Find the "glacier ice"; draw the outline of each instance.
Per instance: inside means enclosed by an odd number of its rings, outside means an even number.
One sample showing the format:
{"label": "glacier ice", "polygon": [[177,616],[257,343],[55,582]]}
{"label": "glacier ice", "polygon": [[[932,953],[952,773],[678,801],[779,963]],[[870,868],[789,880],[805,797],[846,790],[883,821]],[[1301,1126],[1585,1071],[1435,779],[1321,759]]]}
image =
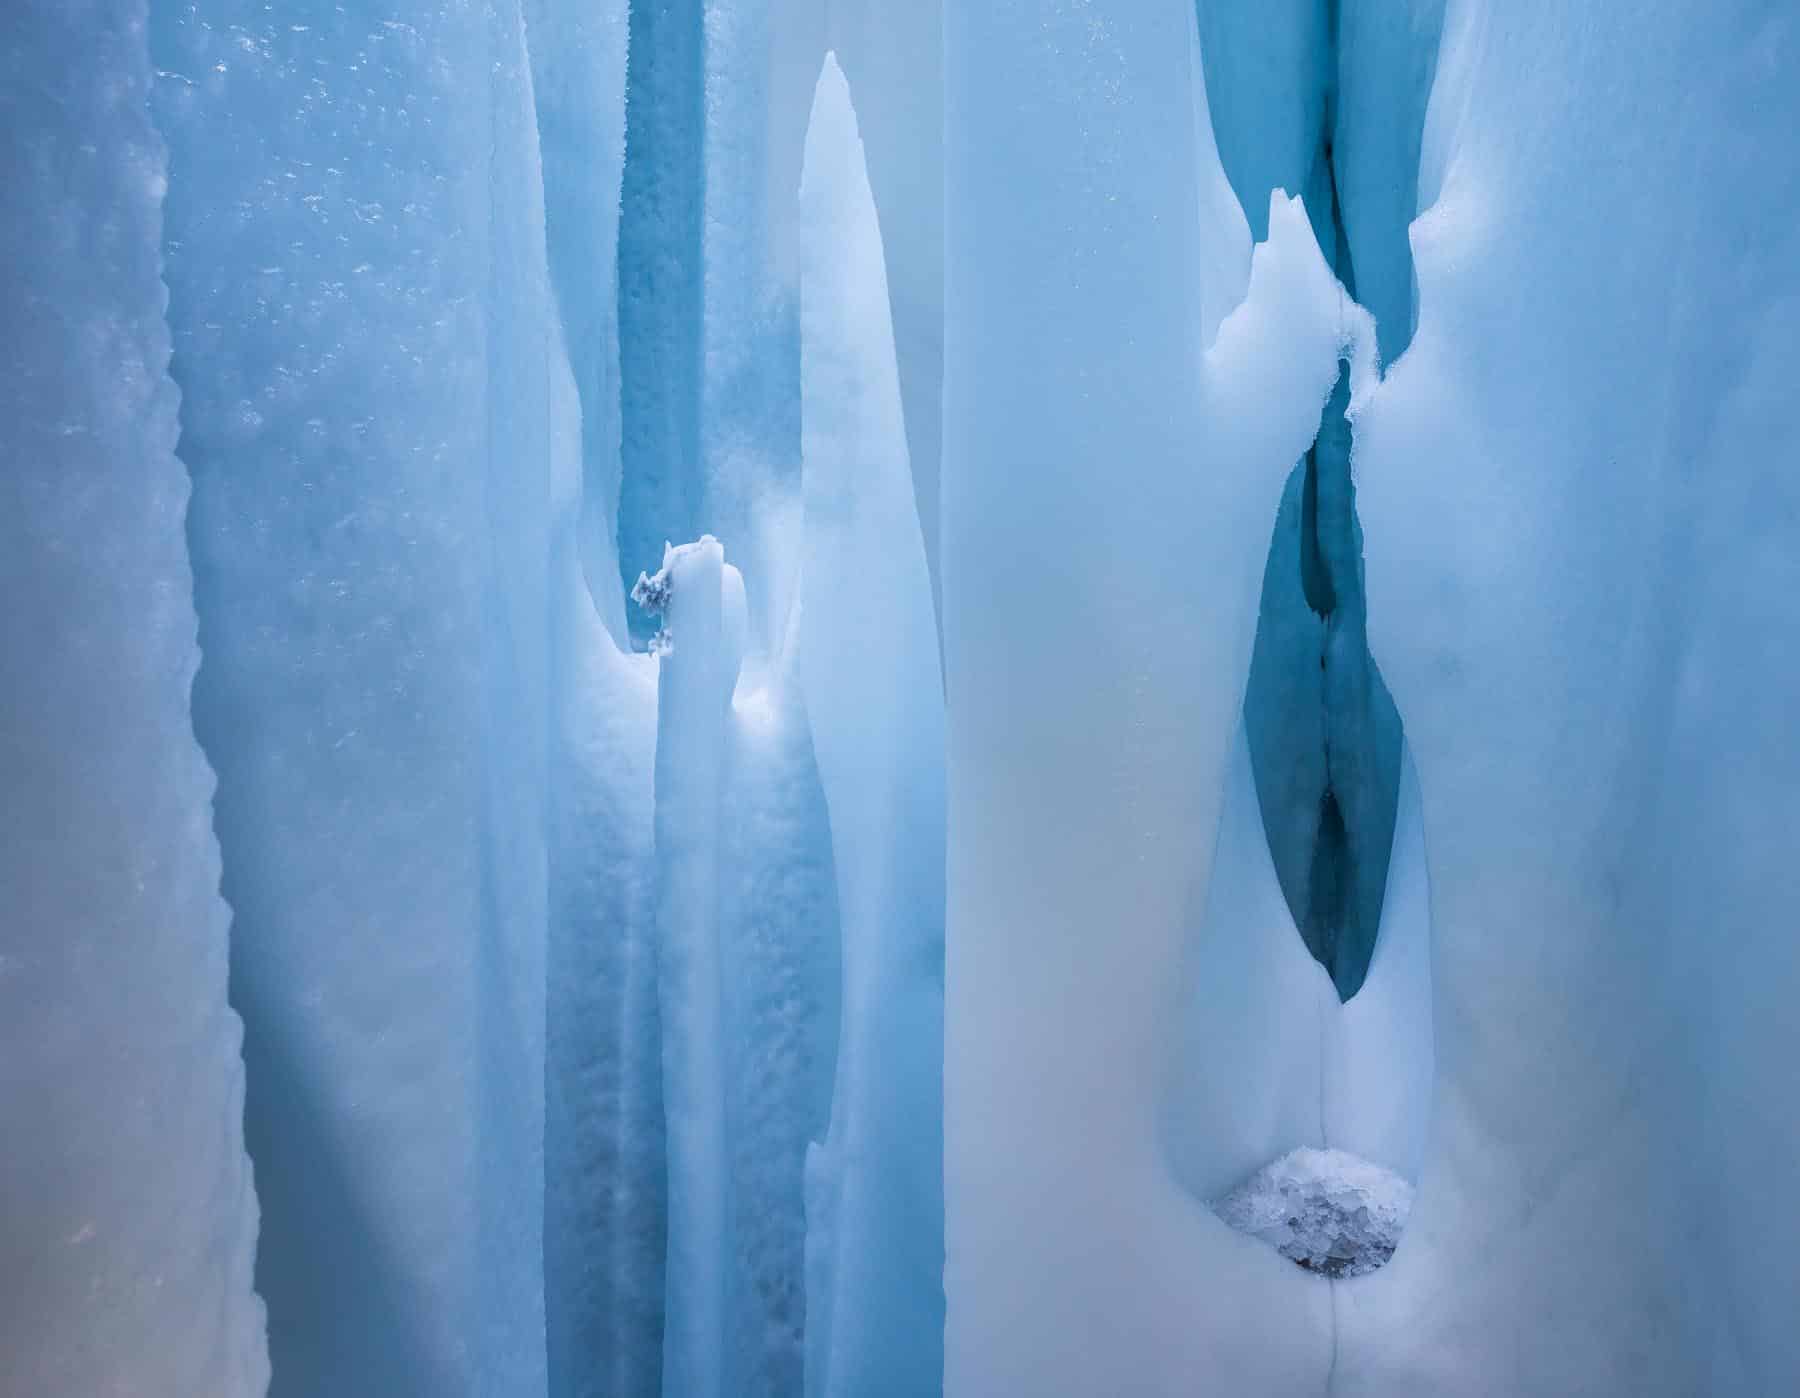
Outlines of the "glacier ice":
{"label": "glacier ice", "polygon": [[993,1398],[997,1395],[1755,1395],[1800,1390],[1794,942],[1796,494],[1785,469],[1796,334],[1798,17],[1764,0],[1660,0],[1630,10],[1529,0],[457,0],[19,0],[0,25],[6,534],[0,952],[1,1391],[362,1398]]}

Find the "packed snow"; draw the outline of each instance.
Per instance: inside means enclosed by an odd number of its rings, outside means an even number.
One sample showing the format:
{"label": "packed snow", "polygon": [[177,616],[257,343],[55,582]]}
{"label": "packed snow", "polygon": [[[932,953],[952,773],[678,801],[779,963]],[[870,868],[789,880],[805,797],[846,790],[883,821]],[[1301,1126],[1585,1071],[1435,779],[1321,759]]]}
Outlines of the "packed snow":
{"label": "packed snow", "polygon": [[1342,1151],[1300,1148],[1270,1163],[1215,1202],[1214,1209],[1225,1224],[1264,1241],[1300,1267],[1332,1279],[1354,1278],[1378,1270],[1393,1254],[1412,1208],[1413,1188],[1395,1172]]}

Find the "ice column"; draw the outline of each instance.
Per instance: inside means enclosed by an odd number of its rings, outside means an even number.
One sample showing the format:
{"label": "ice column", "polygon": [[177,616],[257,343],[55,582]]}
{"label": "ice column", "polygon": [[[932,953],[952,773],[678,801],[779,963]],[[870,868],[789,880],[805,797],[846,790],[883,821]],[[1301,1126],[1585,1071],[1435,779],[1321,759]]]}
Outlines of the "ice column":
{"label": "ice column", "polygon": [[801,188],[803,446],[806,538],[799,663],[830,817],[843,939],[843,1002],[830,1133],[807,1160],[807,1392],[813,1398],[918,1398],[941,1391],[943,1298],[941,1114],[944,812],[942,691],[929,575],[913,495],[882,243],[849,91],[835,58],[828,57],[817,88]]}
{"label": "ice column", "polygon": [[723,560],[723,549],[709,536],[696,543],[667,551],[659,578],[666,589],[655,770],[658,975],[668,1136],[668,1239],[663,1373],[665,1393],[721,1398],[727,1393],[724,1344],[731,1256],[725,1075],[727,1054],[721,941],[720,810],[726,775],[731,697],[741,662],[745,623],[741,579]]}
{"label": "ice column", "polygon": [[190,482],[175,452],[176,402],[159,269],[165,153],[149,123],[144,4],[24,0],[8,7],[0,51],[0,475],[0,805],[0,1131],[0,1391],[21,1398],[132,1392],[145,1398],[261,1398],[268,1380],[263,1309],[251,1286],[258,1211],[243,1142],[241,1024],[226,1004],[228,910],[218,895],[219,855],[211,825],[212,775],[195,741],[187,703],[198,656],[184,520]]}

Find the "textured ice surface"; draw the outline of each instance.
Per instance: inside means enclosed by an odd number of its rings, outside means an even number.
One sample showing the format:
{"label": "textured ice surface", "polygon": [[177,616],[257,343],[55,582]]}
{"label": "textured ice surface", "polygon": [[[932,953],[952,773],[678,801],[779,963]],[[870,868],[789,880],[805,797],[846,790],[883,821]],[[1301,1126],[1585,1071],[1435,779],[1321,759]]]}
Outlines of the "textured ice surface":
{"label": "textured ice surface", "polygon": [[11,1397],[261,1398],[268,1377],[263,1308],[251,1289],[258,1211],[243,1140],[241,1026],[225,1002],[229,913],[218,892],[220,861],[210,822],[213,776],[196,742],[187,697],[199,659],[184,522],[190,482],[176,454],[176,399],[159,269],[165,158],[146,111],[151,72],[142,4],[13,0],[0,26],[0,722],[0,1391]]}
{"label": "textured ice surface", "polygon": [[1324,1150],[1302,1147],[1268,1164],[1214,1203],[1218,1217],[1235,1229],[1263,1240],[1300,1267],[1335,1279],[1361,1276],[1379,1269],[1391,1258],[1412,1207],[1413,1187],[1391,1170],[1340,1150]]}

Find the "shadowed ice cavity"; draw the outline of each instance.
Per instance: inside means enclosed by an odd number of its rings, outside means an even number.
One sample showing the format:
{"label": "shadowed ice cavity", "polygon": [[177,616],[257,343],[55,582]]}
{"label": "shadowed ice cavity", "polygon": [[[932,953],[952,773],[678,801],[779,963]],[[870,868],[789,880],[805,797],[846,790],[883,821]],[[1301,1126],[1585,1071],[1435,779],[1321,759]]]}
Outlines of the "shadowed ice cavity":
{"label": "shadowed ice cavity", "polygon": [[[1264,826],[1281,888],[1308,950],[1327,969],[1343,1001],[1362,988],[1374,949],[1392,845],[1403,739],[1400,717],[1367,646],[1361,529],[1356,518],[1347,364],[1322,413],[1317,440],[1292,471],[1273,529],[1245,703],[1246,728]],[[1265,237],[1269,193],[1277,187],[1302,193],[1318,243],[1349,294],[1375,313],[1382,360],[1390,363],[1408,343],[1416,313],[1407,226],[1414,214],[1423,112],[1434,68],[1441,9],[1436,0],[1380,5],[1361,0],[1287,0],[1274,8],[1241,0],[1201,0],[1199,7],[1208,97],[1220,158],[1257,237]]]}

